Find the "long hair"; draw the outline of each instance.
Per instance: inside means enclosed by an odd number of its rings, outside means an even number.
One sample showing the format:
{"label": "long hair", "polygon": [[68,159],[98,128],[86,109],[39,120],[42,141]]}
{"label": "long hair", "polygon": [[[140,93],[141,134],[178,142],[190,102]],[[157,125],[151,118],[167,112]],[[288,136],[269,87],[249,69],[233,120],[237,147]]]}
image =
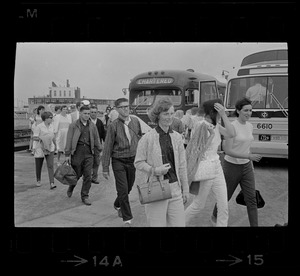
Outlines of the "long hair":
{"label": "long hair", "polygon": [[212,124],[215,125],[216,125],[217,121],[216,118],[218,113],[216,109],[215,111],[214,104],[217,103],[223,104],[221,99],[212,99],[214,100],[209,100],[204,102],[202,106],[203,110],[205,115],[209,115],[212,121]]}
{"label": "long hair", "polygon": [[194,177],[199,165],[200,161],[204,159],[205,156],[206,146],[208,139],[208,127],[206,123],[202,122],[201,124],[197,124],[195,128],[194,132],[186,148],[187,171],[188,179],[188,184],[190,185],[193,180]]}

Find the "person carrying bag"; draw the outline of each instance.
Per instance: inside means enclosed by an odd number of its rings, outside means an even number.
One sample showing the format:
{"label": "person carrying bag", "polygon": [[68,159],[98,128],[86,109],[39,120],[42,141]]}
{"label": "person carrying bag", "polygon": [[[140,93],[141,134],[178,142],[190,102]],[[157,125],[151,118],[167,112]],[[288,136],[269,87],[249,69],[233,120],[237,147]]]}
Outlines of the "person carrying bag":
{"label": "person carrying bag", "polygon": [[[205,206],[206,200],[209,194],[212,189],[218,203],[219,211],[216,224],[218,226],[226,227],[228,223],[228,213],[227,192],[225,180],[218,153],[218,149],[221,142],[221,135],[228,137],[234,137],[235,131],[228,118],[225,112],[225,109],[220,98],[203,102],[203,110],[205,114],[205,119],[196,124],[191,136],[191,139],[188,144],[186,150],[187,168],[190,190],[197,194],[196,195],[191,204],[186,208],[185,212],[186,224],[188,225],[192,218],[200,212]],[[220,123],[222,117],[225,127],[223,127]],[[198,192],[195,188],[199,188]]]}
{"label": "person carrying bag", "polygon": [[139,195],[139,199],[141,204],[147,204],[153,202],[172,198],[171,189],[170,187],[169,180],[163,180],[161,181],[158,176],[155,182],[154,179],[154,167],[153,169],[152,167],[151,172],[149,179],[146,183],[141,184],[137,184],[138,191]]}
{"label": "person carrying bag", "polygon": [[[231,123],[235,129],[236,135],[235,137],[225,139],[223,147],[225,154],[223,165],[224,174],[226,180],[228,201],[230,200],[238,185],[240,185],[242,193],[242,197],[247,207],[247,212],[250,226],[255,227],[259,226],[258,219],[258,212],[257,210],[259,202],[263,202],[257,200],[257,196],[254,171],[253,162],[259,162],[263,156],[251,152],[251,146],[254,140],[253,131],[253,125],[248,121],[251,117],[253,107],[250,99],[246,98],[240,98],[235,105],[235,111],[236,119]],[[218,204],[216,204],[212,216],[212,220],[216,218],[219,208]],[[241,198],[241,194],[238,199]]]}
{"label": "person carrying bag", "polygon": [[58,180],[61,183],[65,185],[71,185],[75,186],[77,182],[77,175],[73,168],[72,167],[69,161],[65,161],[60,165],[58,166],[54,174],[54,178]]}
{"label": "person carrying bag", "polygon": [[[153,108],[149,111],[148,115],[152,122],[156,122],[157,126],[142,136],[138,144],[134,165],[136,169],[135,183],[140,190],[142,199],[142,205],[144,203],[148,225],[151,227],[185,227],[184,205],[187,201],[188,197],[188,183],[186,169],[186,159],[182,136],[177,132],[172,130],[171,125],[173,121],[174,111],[174,107],[170,99],[165,97],[160,99],[155,103]],[[169,193],[168,187],[170,185],[171,199],[169,195],[162,199],[161,197],[165,192],[161,192],[164,187],[167,195]],[[150,182],[157,177],[158,181]],[[151,178],[149,182],[149,175],[155,175]]]}

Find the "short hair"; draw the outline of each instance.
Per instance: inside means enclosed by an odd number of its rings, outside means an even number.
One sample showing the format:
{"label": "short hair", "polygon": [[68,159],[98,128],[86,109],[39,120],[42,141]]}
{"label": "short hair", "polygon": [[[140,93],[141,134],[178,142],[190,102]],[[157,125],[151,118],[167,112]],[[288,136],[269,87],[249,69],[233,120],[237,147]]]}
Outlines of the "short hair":
{"label": "short hair", "polygon": [[54,109],[55,111],[63,109],[62,108],[62,107],[58,105],[56,105]]}
{"label": "short hair", "polygon": [[37,107],[37,114],[39,115],[40,114],[40,110],[45,109],[45,107],[41,105]]}
{"label": "short hair", "polygon": [[62,105],[61,107],[61,111],[63,108],[67,108],[67,105]]}
{"label": "short hair", "polygon": [[52,116],[53,118],[53,114],[49,111],[45,111],[41,116],[42,120],[44,121],[50,117]]}
{"label": "short hair", "polygon": [[176,117],[180,119],[183,117],[184,113],[184,111],[180,109],[176,110],[176,111],[174,115],[174,117]]}
{"label": "short hair", "polygon": [[80,107],[80,112],[84,111],[85,110],[90,110],[90,107],[85,105],[84,105]]}
{"label": "short hair", "polygon": [[78,110],[78,107],[80,107],[82,103],[83,102],[80,101],[76,102],[76,107]]}
{"label": "short hair", "polygon": [[173,107],[173,104],[171,100],[167,97],[164,97],[160,99],[155,103],[153,108],[149,111],[148,115],[149,119],[153,122],[158,123],[159,119],[160,112],[161,113],[169,110],[172,105]]}
{"label": "short hair", "polygon": [[203,106],[200,106],[198,109],[197,115],[199,116],[203,116],[205,114],[204,111]]}
{"label": "short hair", "polygon": [[212,124],[215,125],[216,125],[217,121],[216,120],[218,112],[217,111],[214,107],[214,104],[217,103],[223,104],[223,103],[221,99],[214,99],[206,101],[202,104],[202,106],[203,110],[205,115],[209,115],[212,121]]}
{"label": "short hair", "polygon": [[252,103],[250,99],[246,97],[242,98],[238,100],[237,101],[235,105],[235,109],[234,114],[236,117],[239,117],[239,115],[237,111],[237,110],[239,111],[244,107],[242,106],[248,105],[252,105]]}
{"label": "short hair", "polygon": [[90,106],[90,109],[97,109],[98,111],[98,109],[97,105],[93,104]]}
{"label": "short hair", "polygon": [[196,115],[198,112],[198,107],[195,107],[191,108],[191,115]]}
{"label": "short hair", "polygon": [[116,106],[114,107],[118,107],[122,102],[126,102],[130,101],[126,98],[120,98],[116,100],[114,104]]}

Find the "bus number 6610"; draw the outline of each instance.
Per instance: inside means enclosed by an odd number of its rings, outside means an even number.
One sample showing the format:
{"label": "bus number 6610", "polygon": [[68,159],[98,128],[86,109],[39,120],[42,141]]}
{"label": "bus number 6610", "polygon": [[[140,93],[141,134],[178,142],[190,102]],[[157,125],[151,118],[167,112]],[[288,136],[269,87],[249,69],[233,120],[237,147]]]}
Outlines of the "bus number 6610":
{"label": "bus number 6610", "polygon": [[272,124],[268,123],[270,124],[266,123],[258,123],[257,125],[257,129],[272,129]]}

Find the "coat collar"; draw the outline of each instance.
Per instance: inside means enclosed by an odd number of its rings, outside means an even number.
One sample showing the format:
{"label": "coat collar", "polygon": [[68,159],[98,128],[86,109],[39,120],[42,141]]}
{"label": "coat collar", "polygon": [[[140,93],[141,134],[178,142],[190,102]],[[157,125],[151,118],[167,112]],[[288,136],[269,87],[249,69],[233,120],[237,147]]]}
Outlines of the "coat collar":
{"label": "coat collar", "polygon": [[155,129],[160,135],[173,133],[173,131],[171,127],[170,126],[168,130],[167,133],[163,130],[162,129],[158,124]]}

